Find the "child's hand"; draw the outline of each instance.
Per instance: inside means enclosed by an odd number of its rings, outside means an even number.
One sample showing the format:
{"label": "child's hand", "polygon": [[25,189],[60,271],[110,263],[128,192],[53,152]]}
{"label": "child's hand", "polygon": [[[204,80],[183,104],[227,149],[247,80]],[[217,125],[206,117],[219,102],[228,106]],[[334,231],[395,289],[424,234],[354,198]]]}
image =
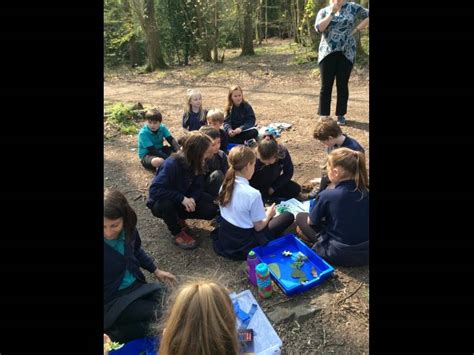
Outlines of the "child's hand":
{"label": "child's hand", "polygon": [[154,273],[154,274],[158,280],[169,285],[175,284],[176,282],[177,281],[175,276],[169,272],[164,271],[157,268]]}
{"label": "child's hand", "polygon": [[270,219],[274,217],[276,213],[276,204],[274,203],[269,207],[267,207],[266,212],[267,218]]}
{"label": "child's hand", "polygon": [[242,128],[238,127],[240,128],[235,129],[234,131],[234,135],[238,135],[238,134],[242,133]]}
{"label": "child's hand", "polygon": [[182,203],[185,208],[187,212],[194,212],[196,207],[196,204],[194,199],[192,198],[184,197]]}
{"label": "child's hand", "polygon": [[231,137],[234,137],[235,135],[235,131],[231,129],[231,130],[228,131],[228,135]]}

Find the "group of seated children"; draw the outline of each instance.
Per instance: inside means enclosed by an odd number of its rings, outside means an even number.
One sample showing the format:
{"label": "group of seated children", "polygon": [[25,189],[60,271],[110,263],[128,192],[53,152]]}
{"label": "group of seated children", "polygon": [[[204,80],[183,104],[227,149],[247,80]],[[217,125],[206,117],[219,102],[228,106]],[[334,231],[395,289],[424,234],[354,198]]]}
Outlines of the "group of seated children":
{"label": "group of seated children", "polygon": [[[252,107],[243,101],[241,89],[233,86],[229,92],[229,106],[226,120],[221,110],[210,110],[205,116],[209,124],[202,124],[200,93],[189,95],[189,115],[183,117],[183,122],[190,130],[179,146],[162,121],[161,114],[154,109],[146,113],[147,123],[139,132],[139,156],[144,167],[157,170],[149,189],[149,196],[146,204],[154,216],[163,219],[173,237],[173,242],[182,249],[198,248],[198,242],[185,219],[219,220],[218,224],[211,234],[214,249],[217,254],[233,260],[244,260],[250,250],[280,236],[296,222],[296,233],[301,240],[310,245],[316,253],[333,265],[348,266],[366,265],[368,261],[369,228],[368,223],[369,199],[368,178],[364,150],[357,141],[343,133],[335,121],[329,118],[317,121],[313,136],[327,146],[326,170],[309,213],[292,214],[286,211],[276,216],[276,202],[298,196],[302,187],[292,180],[294,168],[289,151],[269,133],[259,141],[256,149],[240,144],[232,148],[227,156],[222,148],[222,123],[230,142],[241,142],[257,136],[257,131],[247,128],[256,125]],[[174,284],[177,278],[173,274],[159,269],[143,249],[137,227],[137,216],[123,195],[115,190],[106,190],[104,194],[104,314],[105,342],[113,341],[124,342],[150,334],[150,326],[160,318],[163,312],[161,307],[167,284]],[[212,353],[238,354],[235,326],[235,317],[227,290],[214,282],[193,282],[180,288],[169,311],[162,319],[164,325],[159,354]],[[147,283],[140,267],[152,273],[162,283]],[[244,113],[254,118],[249,127],[243,118]],[[167,140],[171,147],[163,147],[163,139]],[[264,201],[273,203],[265,209]],[[200,334],[198,329],[205,330],[205,334]]]}
{"label": "group of seated children", "polygon": [[[218,109],[207,110],[202,107],[202,94],[196,90],[188,90],[186,110],[182,123],[188,134],[180,140],[181,148],[162,122],[161,114],[156,110],[146,112],[147,123],[139,133],[139,155],[144,166],[156,170],[156,174],[151,183],[147,205],[153,215],[164,220],[173,237],[173,243],[184,249],[195,249],[198,245],[198,241],[186,223],[186,219],[218,220],[219,224],[212,234],[214,249],[219,254],[232,259],[244,259],[249,250],[279,236],[294,222],[293,215],[286,212],[275,218],[275,203],[300,196],[301,186],[292,180],[294,169],[290,152],[268,132],[259,140],[255,151],[244,144],[247,140],[258,137],[254,112],[250,104],[244,100],[242,90],[239,86],[231,86],[228,93],[225,113]],[[332,118],[318,120],[312,136],[327,147],[328,157],[319,187],[309,194],[316,200],[309,214],[296,216],[297,235],[331,263],[342,265],[362,265],[368,263],[368,181],[363,147],[354,139],[342,133],[340,126]],[[239,144],[226,155],[227,142]],[[170,147],[163,147],[163,139],[168,140]],[[264,203],[274,205],[265,210]]]}

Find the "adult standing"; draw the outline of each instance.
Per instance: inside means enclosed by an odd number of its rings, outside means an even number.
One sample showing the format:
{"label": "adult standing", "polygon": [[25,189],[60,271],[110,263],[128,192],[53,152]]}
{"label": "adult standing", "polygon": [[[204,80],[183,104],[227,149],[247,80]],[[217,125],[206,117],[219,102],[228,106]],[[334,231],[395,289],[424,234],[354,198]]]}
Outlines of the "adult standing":
{"label": "adult standing", "polygon": [[[331,0],[331,4],[318,12],[315,23],[315,27],[316,31],[322,34],[318,54],[318,62],[320,69],[321,85],[318,115],[323,116],[330,116],[331,97],[334,80],[336,78],[337,94],[336,114],[338,125],[345,125],[345,118],[344,116],[347,112],[347,105],[349,94],[348,84],[353,65],[355,61],[356,51],[356,42],[353,35],[368,26],[369,18],[369,13],[367,9],[358,4],[344,0]],[[356,26],[356,23],[362,17],[362,21]]]}

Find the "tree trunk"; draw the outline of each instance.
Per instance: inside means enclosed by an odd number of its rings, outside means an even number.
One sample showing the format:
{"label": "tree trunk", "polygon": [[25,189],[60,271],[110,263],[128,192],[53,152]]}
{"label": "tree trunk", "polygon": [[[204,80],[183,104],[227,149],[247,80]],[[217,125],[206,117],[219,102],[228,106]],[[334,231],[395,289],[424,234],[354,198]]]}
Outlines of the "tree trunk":
{"label": "tree trunk", "polygon": [[268,0],[265,0],[265,30],[264,37],[266,41],[268,37]]}
{"label": "tree trunk", "polygon": [[214,5],[214,38],[213,43],[214,61],[215,63],[219,63],[218,53],[218,49],[219,29],[219,25],[218,23],[219,17],[217,0],[215,0]]}
{"label": "tree trunk", "polygon": [[255,55],[253,44],[253,34],[254,34],[252,26],[253,21],[252,20],[253,0],[245,0],[244,13],[244,32],[242,49],[241,56],[250,55]]}
{"label": "tree trunk", "polygon": [[153,71],[157,68],[166,68],[167,66],[164,60],[159,36],[159,32],[155,16],[154,0],[144,0],[144,7],[145,5],[144,14],[144,22],[145,26],[144,30],[146,37],[147,46],[148,64],[148,70]]}
{"label": "tree trunk", "polygon": [[[137,46],[136,39],[135,35],[132,35],[127,45],[128,49],[129,59],[130,66],[133,67],[139,64],[140,59],[139,58],[138,48]],[[132,13],[130,6],[130,3],[126,0],[122,2],[122,6],[125,16],[125,22],[130,22],[128,23],[133,24]]]}
{"label": "tree trunk", "polygon": [[208,62],[212,61],[211,48],[209,41],[207,37],[207,33],[201,9],[202,4],[198,3],[196,7],[195,6],[197,16],[198,34],[199,41],[198,42],[199,50],[200,48],[201,57],[204,61]]}

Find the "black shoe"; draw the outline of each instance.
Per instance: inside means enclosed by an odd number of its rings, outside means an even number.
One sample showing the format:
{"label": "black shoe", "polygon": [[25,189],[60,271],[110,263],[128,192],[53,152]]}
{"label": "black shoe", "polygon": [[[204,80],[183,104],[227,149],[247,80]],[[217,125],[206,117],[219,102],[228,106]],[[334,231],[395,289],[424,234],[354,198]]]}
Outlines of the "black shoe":
{"label": "black shoe", "polygon": [[346,120],[344,116],[337,116],[337,124],[341,126],[346,125]]}

